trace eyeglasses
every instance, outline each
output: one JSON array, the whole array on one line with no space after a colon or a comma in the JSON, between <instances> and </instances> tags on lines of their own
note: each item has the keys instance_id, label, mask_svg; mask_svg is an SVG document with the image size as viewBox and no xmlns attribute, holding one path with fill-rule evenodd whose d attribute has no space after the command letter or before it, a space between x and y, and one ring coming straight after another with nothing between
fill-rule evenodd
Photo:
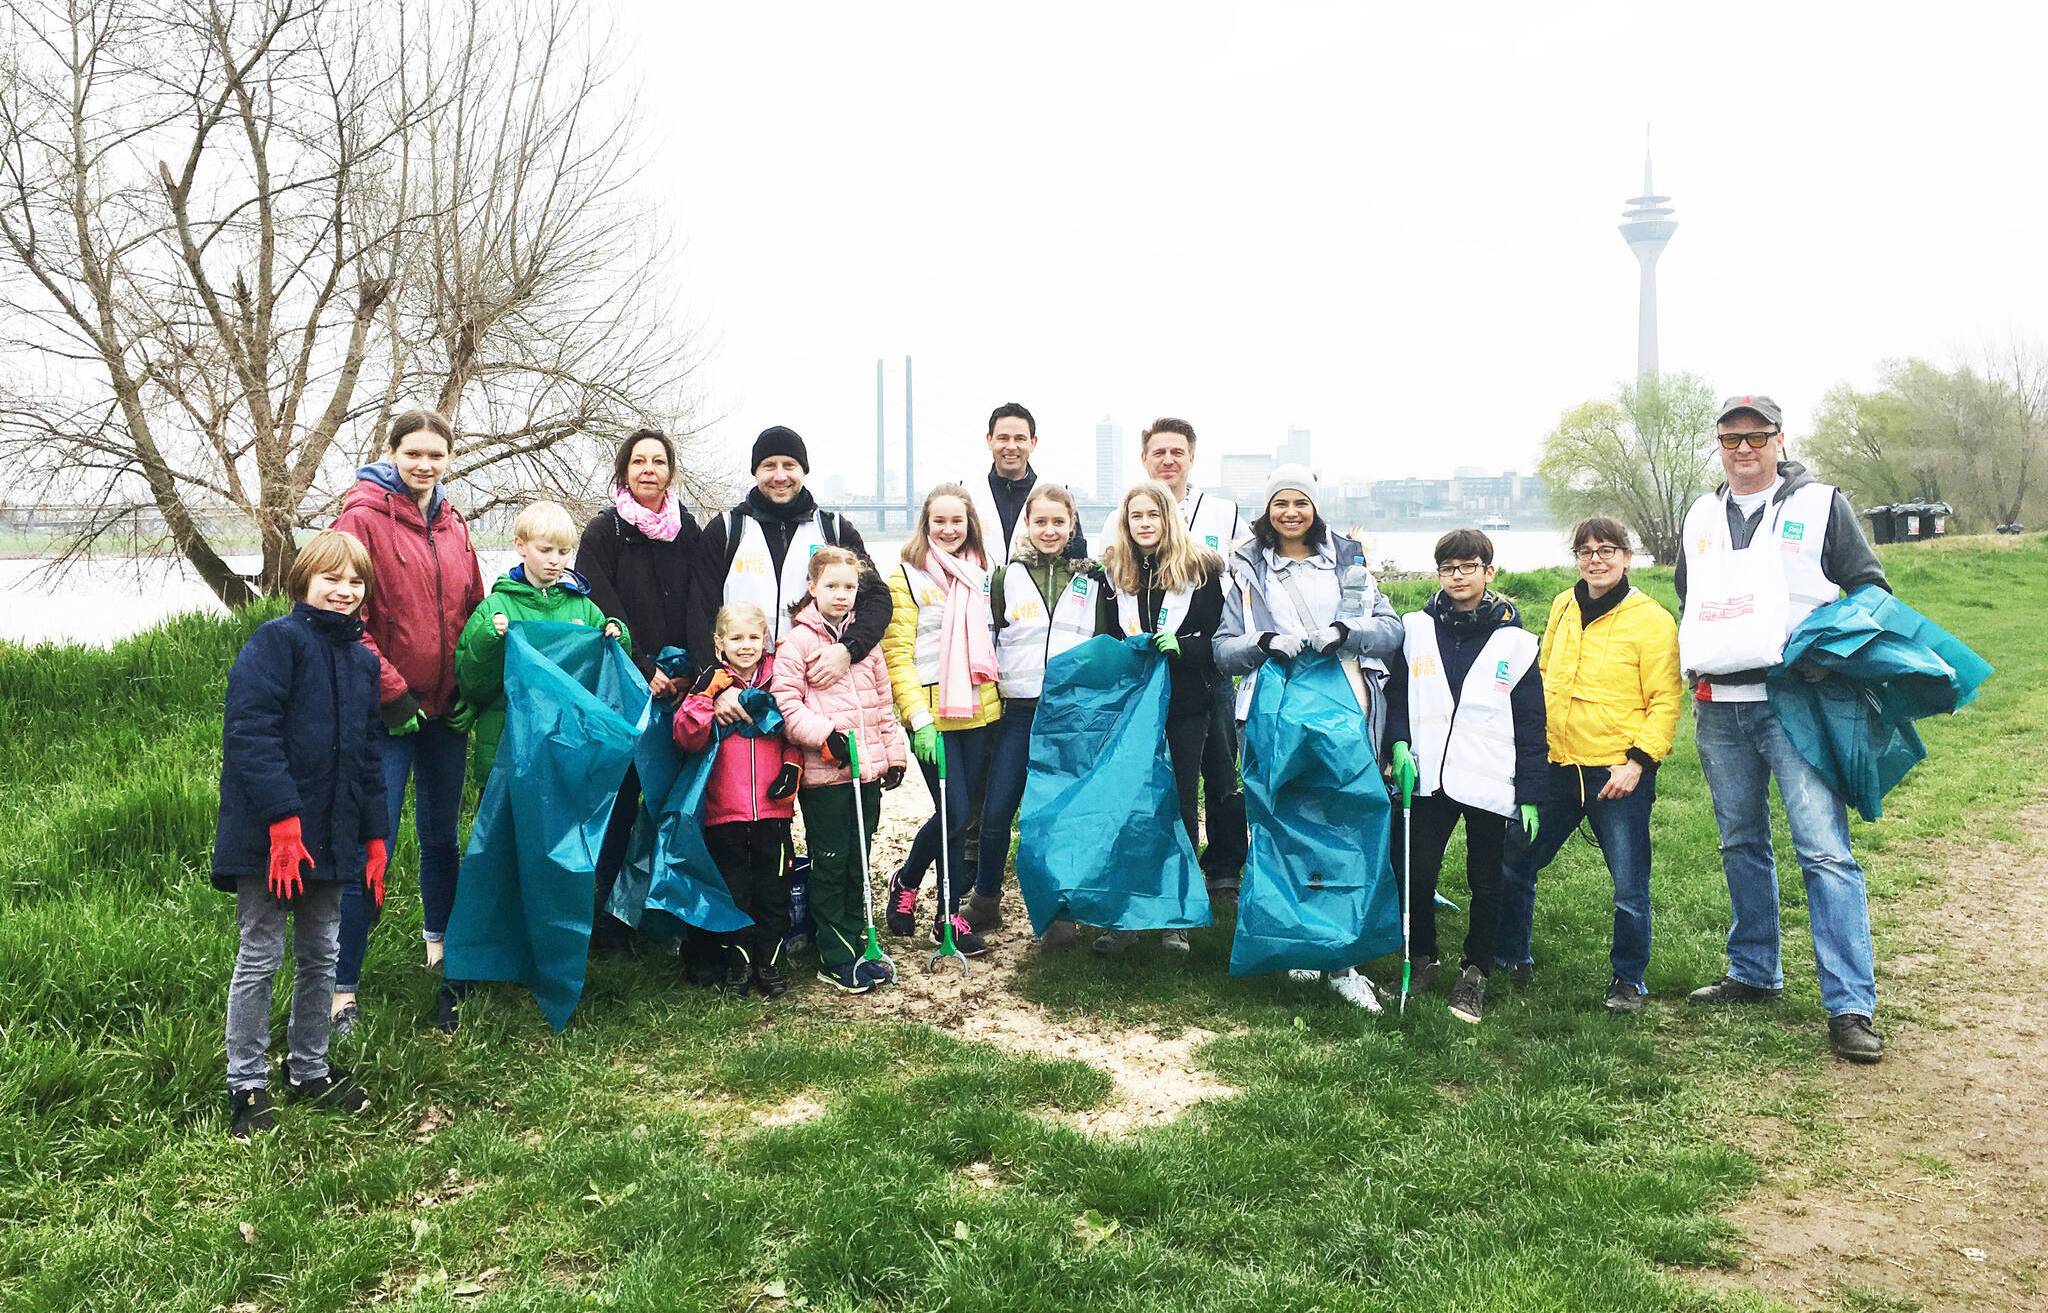
<instances>
[{"instance_id":1,"label":"eyeglasses","mask_svg":"<svg viewBox=\"0 0 2048 1313\"><path fill-rule=\"evenodd\" d=\"M1439 577L1446 578L1467 578L1478 574L1487 568L1485 563L1477 561L1467 561L1440 565L1437 570Z\"/></svg>"},{"instance_id":2,"label":"eyeglasses","mask_svg":"<svg viewBox=\"0 0 2048 1313\"><path fill-rule=\"evenodd\" d=\"M1718 439L1722 448L1731 451L1735 450L1745 442L1753 449L1760 450L1767 446L1771 440L1779 435L1782 430L1773 429L1765 431L1744 433L1718 434Z\"/></svg>"},{"instance_id":3,"label":"eyeglasses","mask_svg":"<svg viewBox=\"0 0 2048 1313\"><path fill-rule=\"evenodd\" d=\"M1578 561L1584 562L1596 559L1607 562L1615 560L1625 549L1611 544L1601 544L1596 546L1584 546L1574 549L1574 555Z\"/></svg>"}]
</instances>

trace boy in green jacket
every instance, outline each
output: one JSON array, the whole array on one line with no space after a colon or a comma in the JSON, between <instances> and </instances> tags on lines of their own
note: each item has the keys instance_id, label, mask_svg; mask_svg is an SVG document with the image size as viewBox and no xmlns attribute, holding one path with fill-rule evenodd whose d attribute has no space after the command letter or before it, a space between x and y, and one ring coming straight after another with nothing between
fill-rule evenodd
<instances>
[{"instance_id":1,"label":"boy in green jacket","mask_svg":"<svg viewBox=\"0 0 2048 1313\"><path fill-rule=\"evenodd\" d=\"M503 683L504 637L513 621L541 620L601 627L606 638L628 642L628 632L621 621L603 615L582 576L568 567L577 543L577 531L567 511L558 503L543 501L524 506L514 522L514 547L522 562L500 577L464 626L455 653L456 676L464 711L474 717L473 750L476 779L487 783L504 725L505 707Z\"/></svg>"}]
</instances>

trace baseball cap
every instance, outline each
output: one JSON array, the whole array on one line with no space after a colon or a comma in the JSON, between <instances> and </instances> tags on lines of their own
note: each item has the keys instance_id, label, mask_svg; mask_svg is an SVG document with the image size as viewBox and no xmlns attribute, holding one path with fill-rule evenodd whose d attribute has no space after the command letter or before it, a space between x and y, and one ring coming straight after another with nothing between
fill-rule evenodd
<instances>
[{"instance_id":1,"label":"baseball cap","mask_svg":"<svg viewBox=\"0 0 2048 1313\"><path fill-rule=\"evenodd\" d=\"M1724 423L1732 416L1740 412L1748 411L1759 415L1774 426L1782 428L1783 421L1781 407L1771 398L1765 394L1729 396L1722 402L1717 423Z\"/></svg>"}]
</instances>

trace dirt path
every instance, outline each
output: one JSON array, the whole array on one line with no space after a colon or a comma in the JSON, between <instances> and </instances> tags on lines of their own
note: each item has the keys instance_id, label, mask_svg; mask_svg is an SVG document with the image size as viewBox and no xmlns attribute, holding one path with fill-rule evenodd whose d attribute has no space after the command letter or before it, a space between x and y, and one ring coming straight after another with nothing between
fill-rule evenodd
<instances>
[{"instance_id":1,"label":"dirt path","mask_svg":"<svg viewBox=\"0 0 2048 1313\"><path fill-rule=\"evenodd\" d=\"M1966 845L1940 855L1950 872L1937 894L1911 911L1897 942L1930 946L1879 963L1888 1057L1873 1069L1838 1064L1828 1077L1848 1130L1839 1150L1797 1156L1758 1149L1772 1140L1762 1125L1750 1147L1766 1164L1767 1184L1730 1218L1745 1234L1744 1262L1732 1273L1703 1274L1709 1285L1755 1287L1800 1309L2048 1310L2048 860L2048 802L2018 814L2024 842Z\"/></svg>"}]
</instances>

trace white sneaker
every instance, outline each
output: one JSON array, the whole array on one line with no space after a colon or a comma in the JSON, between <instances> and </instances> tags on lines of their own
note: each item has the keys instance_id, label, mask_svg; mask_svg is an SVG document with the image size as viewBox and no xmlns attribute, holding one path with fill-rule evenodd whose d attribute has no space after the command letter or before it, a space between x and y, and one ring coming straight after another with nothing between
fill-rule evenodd
<instances>
[{"instance_id":1,"label":"white sneaker","mask_svg":"<svg viewBox=\"0 0 2048 1313\"><path fill-rule=\"evenodd\" d=\"M426 940L425 945L425 956L427 969L438 969L443 963L445 955L444 941L438 940Z\"/></svg>"},{"instance_id":2,"label":"white sneaker","mask_svg":"<svg viewBox=\"0 0 2048 1313\"><path fill-rule=\"evenodd\" d=\"M1369 979L1352 969L1339 973L1332 973L1328 978L1331 988L1347 1001L1371 1014L1378 1015L1382 1013L1382 1006Z\"/></svg>"},{"instance_id":3,"label":"white sneaker","mask_svg":"<svg viewBox=\"0 0 2048 1313\"><path fill-rule=\"evenodd\" d=\"M1324 974L1320 971L1308 969L1289 969L1286 974L1290 980L1303 983L1310 983L1320 980Z\"/></svg>"},{"instance_id":4,"label":"white sneaker","mask_svg":"<svg viewBox=\"0 0 2048 1313\"><path fill-rule=\"evenodd\" d=\"M1185 930L1166 930L1161 933L1161 948L1171 951L1184 954L1191 952L1191 947Z\"/></svg>"}]
</instances>

